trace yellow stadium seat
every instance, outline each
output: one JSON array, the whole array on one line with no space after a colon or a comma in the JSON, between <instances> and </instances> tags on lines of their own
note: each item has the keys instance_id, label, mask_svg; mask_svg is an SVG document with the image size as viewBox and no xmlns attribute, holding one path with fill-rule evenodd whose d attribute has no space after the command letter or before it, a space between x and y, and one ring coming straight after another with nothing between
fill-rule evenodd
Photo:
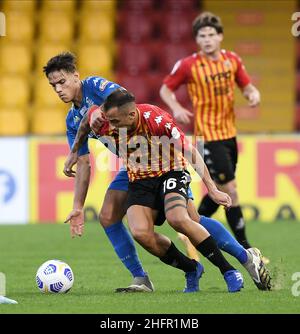
<instances>
[{"instance_id":1,"label":"yellow stadium seat","mask_svg":"<svg viewBox=\"0 0 300 334\"><path fill-rule=\"evenodd\" d=\"M110 52L107 47L100 45L94 44L90 45L86 45L82 44L78 52L78 65L80 70L85 73L90 73L90 75L94 75L97 73L108 72L112 70L113 62L112 56Z\"/></svg>"},{"instance_id":2,"label":"yellow stadium seat","mask_svg":"<svg viewBox=\"0 0 300 334\"><path fill-rule=\"evenodd\" d=\"M27 115L25 111L21 109L17 109L3 108L4 109L0 109L0 136L18 136L27 134L28 128L28 120Z\"/></svg>"},{"instance_id":3,"label":"yellow stadium seat","mask_svg":"<svg viewBox=\"0 0 300 334\"><path fill-rule=\"evenodd\" d=\"M0 56L0 73L15 74L23 74L25 75L30 73L32 62L32 53L30 48L21 44L7 43L1 43Z\"/></svg>"},{"instance_id":4,"label":"yellow stadium seat","mask_svg":"<svg viewBox=\"0 0 300 334\"><path fill-rule=\"evenodd\" d=\"M42 74L43 70L43 68L50 59L60 53L65 52L70 50L70 45L68 44L63 44L59 43L53 44L45 43L41 43L37 46L36 51L36 72L40 74Z\"/></svg>"},{"instance_id":5,"label":"yellow stadium seat","mask_svg":"<svg viewBox=\"0 0 300 334\"><path fill-rule=\"evenodd\" d=\"M99 42L112 43L114 36L114 20L109 17L103 13L97 12L95 13L87 13L81 16L79 22L82 22L79 26L79 36L80 40L84 40L86 43L91 42Z\"/></svg>"},{"instance_id":6,"label":"yellow stadium seat","mask_svg":"<svg viewBox=\"0 0 300 334\"><path fill-rule=\"evenodd\" d=\"M60 100L60 99L54 90L50 85L46 76L38 77L38 75L34 81L33 87L33 91L34 101L35 105L42 107L56 107L61 108L64 106L64 102Z\"/></svg>"},{"instance_id":7,"label":"yellow stadium seat","mask_svg":"<svg viewBox=\"0 0 300 334\"><path fill-rule=\"evenodd\" d=\"M73 16L65 14L64 12L46 12L45 15L41 15L39 24L40 28L40 39L49 42L63 42L67 43L73 41L74 27L74 20Z\"/></svg>"},{"instance_id":8,"label":"yellow stadium seat","mask_svg":"<svg viewBox=\"0 0 300 334\"><path fill-rule=\"evenodd\" d=\"M2 11L5 13L7 13L11 11L19 11L23 13L31 13L31 14L35 11L36 5L36 1L34 0L21 0L23 1L17 0L4 0L3 3L2 7Z\"/></svg>"},{"instance_id":9,"label":"yellow stadium seat","mask_svg":"<svg viewBox=\"0 0 300 334\"><path fill-rule=\"evenodd\" d=\"M28 43L32 41L34 34L34 21L33 16L27 14L27 13L16 11L9 11L6 15L6 35L5 39L9 41Z\"/></svg>"},{"instance_id":10,"label":"yellow stadium seat","mask_svg":"<svg viewBox=\"0 0 300 334\"><path fill-rule=\"evenodd\" d=\"M113 15L115 11L116 7L116 1L114 0L100 0L102 1L96 0L92 0L86 1L82 0L80 1L81 7L81 11L95 12L96 11L105 12L105 13Z\"/></svg>"},{"instance_id":11,"label":"yellow stadium seat","mask_svg":"<svg viewBox=\"0 0 300 334\"><path fill-rule=\"evenodd\" d=\"M5 75L0 77L0 95L1 107L16 107L22 108L27 107L29 101L30 93L30 86L28 82L24 77L16 76Z\"/></svg>"},{"instance_id":12,"label":"yellow stadium seat","mask_svg":"<svg viewBox=\"0 0 300 334\"><path fill-rule=\"evenodd\" d=\"M45 11L61 11L65 13L73 13L75 8L76 2L75 0L46 0L42 1L42 10Z\"/></svg>"},{"instance_id":13,"label":"yellow stadium seat","mask_svg":"<svg viewBox=\"0 0 300 334\"><path fill-rule=\"evenodd\" d=\"M31 133L39 135L61 135L66 133L66 124L65 126L66 113L64 110L52 108L36 108L32 116L31 129Z\"/></svg>"}]
</instances>

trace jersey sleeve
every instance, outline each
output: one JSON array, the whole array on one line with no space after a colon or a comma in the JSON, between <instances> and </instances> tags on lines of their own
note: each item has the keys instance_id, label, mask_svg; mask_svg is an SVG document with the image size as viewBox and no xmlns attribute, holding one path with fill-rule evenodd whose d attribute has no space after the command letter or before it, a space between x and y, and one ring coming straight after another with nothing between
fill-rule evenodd
<instances>
[{"instance_id":1,"label":"jersey sleeve","mask_svg":"<svg viewBox=\"0 0 300 334\"><path fill-rule=\"evenodd\" d=\"M174 91L178 89L182 84L186 84L187 83L188 75L187 66L184 60L180 60L178 61L177 61L172 70L171 73L164 78L163 83L172 91Z\"/></svg>"},{"instance_id":2,"label":"jersey sleeve","mask_svg":"<svg viewBox=\"0 0 300 334\"><path fill-rule=\"evenodd\" d=\"M66 124L67 128L67 132L66 133L69 146L70 150L72 147L77 133L77 129L72 126L70 119L70 117L67 117ZM88 141L88 139L87 138L80 148L78 152L78 155L81 156L87 154L89 154Z\"/></svg>"},{"instance_id":3,"label":"jersey sleeve","mask_svg":"<svg viewBox=\"0 0 300 334\"><path fill-rule=\"evenodd\" d=\"M93 94L96 99L96 104L100 105L104 103L107 97L115 90L121 87L121 86L115 83L104 78L97 77L93 77L88 81L89 89L92 90Z\"/></svg>"},{"instance_id":4,"label":"jersey sleeve","mask_svg":"<svg viewBox=\"0 0 300 334\"><path fill-rule=\"evenodd\" d=\"M248 74L244 65L240 57L235 54L235 60L237 64L237 69L235 73L235 80L237 84L240 88L243 88L248 85L251 81L249 74Z\"/></svg>"}]
</instances>

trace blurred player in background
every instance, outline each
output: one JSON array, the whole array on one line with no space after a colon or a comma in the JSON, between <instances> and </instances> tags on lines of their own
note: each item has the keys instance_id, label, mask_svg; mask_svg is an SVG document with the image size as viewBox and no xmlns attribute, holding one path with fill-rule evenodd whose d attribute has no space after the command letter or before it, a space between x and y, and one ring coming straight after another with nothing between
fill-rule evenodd
<instances>
[{"instance_id":1,"label":"blurred player in background","mask_svg":"<svg viewBox=\"0 0 300 334\"><path fill-rule=\"evenodd\" d=\"M223 39L223 28L220 18L210 12L204 12L193 21L193 33L200 51L177 62L172 71L164 80L160 92L161 99L169 106L178 122L185 124L191 123L191 117L195 115L194 134L199 139L204 140L204 160L211 174L219 189L227 193L232 198L232 207L225 211L227 220L238 242L247 249L251 247L247 239L244 220L238 197L235 174L238 158L234 106L234 87L236 83L249 103L249 107L257 107L260 102L260 93L252 84L243 64L238 55L232 52L221 49L221 43ZM194 107L194 114L185 108L178 102L174 93L180 85L187 85L188 92ZM215 213L219 206L206 194L201 202L198 210L199 214L209 217Z\"/></svg>"},{"instance_id":2,"label":"blurred player in background","mask_svg":"<svg viewBox=\"0 0 300 334\"><path fill-rule=\"evenodd\" d=\"M76 57L72 54L68 52L57 55L49 60L43 70L49 82L61 100L66 103L73 102L66 119L67 133L67 140L71 149L81 120L90 106L95 104L100 105L103 103L108 95L120 86L101 77L93 76L80 80L76 65ZM124 185L122 173L119 173L108 188L99 216L99 220L117 255L124 265L130 272L133 277L133 281L126 291L134 292L141 291L152 292L154 288L138 257L132 238L122 221L125 212L122 206L126 199L127 194ZM75 177L75 189L74 194L73 209L65 222L70 222L71 235L73 237L77 235L81 236L83 232L84 222L84 217L83 208L86 197L90 179L90 164L88 144L88 138L85 138L84 144L80 147L76 175L70 172L65 174L70 177Z\"/></svg>"}]
</instances>

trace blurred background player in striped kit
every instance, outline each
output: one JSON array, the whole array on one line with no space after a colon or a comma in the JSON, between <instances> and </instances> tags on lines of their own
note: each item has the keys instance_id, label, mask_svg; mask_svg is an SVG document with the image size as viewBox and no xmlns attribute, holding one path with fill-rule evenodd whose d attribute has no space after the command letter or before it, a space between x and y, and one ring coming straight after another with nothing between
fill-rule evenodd
<instances>
[{"instance_id":1,"label":"blurred background player in striped kit","mask_svg":"<svg viewBox=\"0 0 300 334\"><path fill-rule=\"evenodd\" d=\"M238 158L234 106L234 88L236 83L252 108L260 104L260 93L252 83L240 58L236 53L221 49L221 43L223 39L223 27L219 17L209 12L202 12L193 22L192 28L194 37L200 51L178 61L170 74L165 77L160 92L161 98L171 109L178 122L182 124L187 124L191 122L192 112L186 109L178 102L174 93L181 85L186 85L190 97L193 104L195 116L194 133L197 138L198 144L204 143L204 160L211 174L219 189L229 194L232 200L232 207L226 211L226 218L238 242L246 248L252 247L247 238L243 214L240 206L235 175ZM198 210L199 214L210 217L215 213L219 206L206 194L202 199ZM182 236L187 246L188 251L193 257L193 251L188 241ZM268 262L267 258L263 259Z\"/></svg>"}]
</instances>

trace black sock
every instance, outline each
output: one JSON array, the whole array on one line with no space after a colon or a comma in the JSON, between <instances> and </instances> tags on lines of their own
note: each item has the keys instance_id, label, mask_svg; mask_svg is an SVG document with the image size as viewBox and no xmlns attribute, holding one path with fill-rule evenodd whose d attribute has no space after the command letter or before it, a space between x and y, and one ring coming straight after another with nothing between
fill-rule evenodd
<instances>
[{"instance_id":1,"label":"black sock","mask_svg":"<svg viewBox=\"0 0 300 334\"><path fill-rule=\"evenodd\" d=\"M171 244L169 248L164 256L160 258L161 261L169 265L182 270L185 272L191 272L196 270L196 261L189 258L179 251L173 243L172 241Z\"/></svg>"},{"instance_id":2,"label":"black sock","mask_svg":"<svg viewBox=\"0 0 300 334\"><path fill-rule=\"evenodd\" d=\"M230 265L223 255L220 250L217 246L214 240L210 235L208 238L203 241L196 247L198 251L212 263L219 268L222 274L229 270L234 270L235 268Z\"/></svg>"},{"instance_id":3,"label":"black sock","mask_svg":"<svg viewBox=\"0 0 300 334\"><path fill-rule=\"evenodd\" d=\"M202 199L202 200L199 206L198 211L199 214L207 217L211 217L217 210L219 206L217 203L216 203L206 194Z\"/></svg>"},{"instance_id":4,"label":"black sock","mask_svg":"<svg viewBox=\"0 0 300 334\"><path fill-rule=\"evenodd\" d=\"M246 249L247 249L251 247L246 237L246 232L245 225L242 212L240 206L236 206L238 207L232 207L227 210L226 211L226 215L228 223L230 226L238 242Z\"/></svg>"}]
</instances>

